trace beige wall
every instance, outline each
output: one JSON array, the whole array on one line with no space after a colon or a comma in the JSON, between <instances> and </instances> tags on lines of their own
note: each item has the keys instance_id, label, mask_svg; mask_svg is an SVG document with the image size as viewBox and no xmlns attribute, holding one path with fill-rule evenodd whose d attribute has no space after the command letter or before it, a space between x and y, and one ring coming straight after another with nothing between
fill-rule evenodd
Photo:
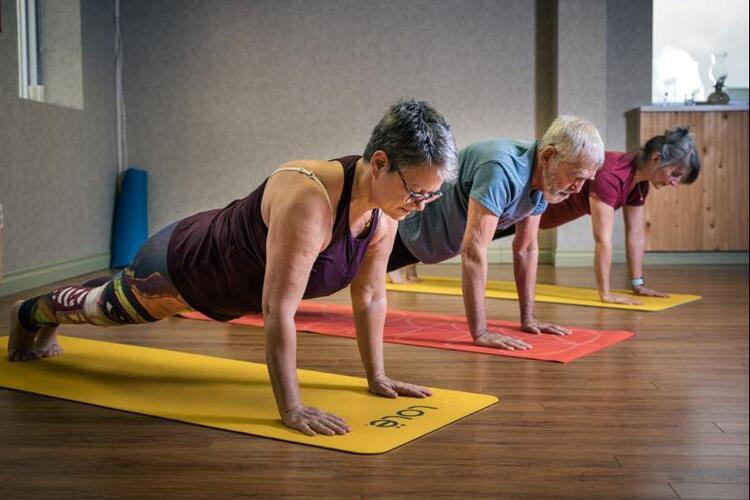
<instances>
[{"instance_id":1,"label":"beige wall","mask_svg":"<svg viewBox=\"0 0 750 500\"><path fill-rule=\"evenodd\" d=\"M128 116L130 159L150 172L151 231L194 211L221 206L234 198L244 196L278 164L289 159L305 157L327 158L362 151L372 126L390 102L405 95L430 100L453 123L459 146L488 137L534 138L554 112L586 115L598 126L609 149L625 148L625 111L648 101L650 82L650 34L651 0L540 0L538 13L527 0L479 1L362 1L287 0L242 2L161 1L133 0L122 4L126 53L124 73ZM590 222L585 218L556 232L559 251L591 250ZM556 246L554 233L543 238L543 246ZM622 234L618 229L615 244L622 247ZM508 248L509 240L496 245Z\"/></svg>"},{"instance_id":2,"label":"beige wall","mask_svg":"<svg viewBox=\"0 0 750 500\"><path fill-rule=\"evenodd\" d=\"M376 121L389 104L400 97L413 96L431 101L452 122L460 146L488 137L534 138L555 111L586 115L600 127L608 148L624 148L624 111L648 101L650 93L651 0L467 0L462 2L447 0L280 0L270 1L129 0L122 3L125 50L124 80L129 139L129 159L149 172L150 231L195 211L224 205L232 199L245 195L282 161L306 157L326 158L361 152ZM95 255L108 250L114 189L115 165L112 1L82 1L84 111L79 111L17 99L15 1L3 1L3 31L0 35L0 202L6 206L5 272ZM567 226L543 241L561 251L591 251L589 221Z\"/></svg>"},{"instance_id":3,"label":"beige wall","mask_svg":"<svg viewBox=\"0 0 750 500\"><path fill-rule=\"evenodd\" d=\"M5 218L4 247L4 272L7 273L94 256L109 251L115 176L115 157L112 1L104 0L83 0L81 4L82 58L84 109L78 110L21 99L18 95L18 56L16 24L16 1L1 0L3 29L0 35L0 201L3 205Z\"/></svg>"},{"instance_id":4,"label":"beige wall","mask_svg":"<svg viewBox=\"0 0 750 500\"><path fill-rule=\"evenodd\" d=\"M44 0L40 5L42 16L42 42L44 46L43 66L44 74L45 102L83 110L82 78L82 52L81 43L80 0Z\"/></svg>"},{"instance_id":5,"label":"beige wall","mask_svg":"<svg viewBox=\"0 0 750 500\"><path fill-rule=\"evenodd\" d=\"M558 27L557 96L558 112L576 114L587 117L597 126L608 150L626 151L626 129L625 112L649 101L651 82L651 38L652 0L559 0ZM593 241L590 218L586 217L557 228L557 255L593 252ZM622 215L617 213L613 235L613 245L616 260L622 260L624 243Z\"/></svg>"},{"instance_id":6,"label":"beige wall","mask_svg":"<svg viewBox=\"0 0 750 500\"><path fill-rule=\"evenodd\" d=\"M244 196L282 162L297 158L327 158L362 152L373 126L388 106L398 98L412 96L432 102L452 122L460 145L492 136L528 138L534 137L534 12L526 0L447 1L291 0L228 2L131 0L122 4L126 54L124 71L129 133L130 159L150 171L151 230L197 210L222 206L234 198Z\"/></svg>"},{"instance_id":7,"label":"beige wall","mask_svg":"<svg viewBox=\"0 0 750 500\"><path fill-rule=\"evenodd\" d=\"M651 67L653 0L608 0L607 5L607 125L606 134L603 138L608 149L618 151L627 151L626 123L625 112L636 108L648 102L651 90L652 66ZM613 245L615 249L624 249L624 225L621 211L615 218ZM634 135L631 139L636 144L639 138Z\"/></svg>"}]
</instances>

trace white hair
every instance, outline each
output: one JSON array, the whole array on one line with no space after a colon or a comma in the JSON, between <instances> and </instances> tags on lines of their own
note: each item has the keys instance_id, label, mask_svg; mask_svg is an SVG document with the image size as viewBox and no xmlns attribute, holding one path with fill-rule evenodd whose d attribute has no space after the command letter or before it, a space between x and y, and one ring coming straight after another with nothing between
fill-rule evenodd
<instances>
[{"instance_id":1,"label":"white hair","mask_svg":"<svg viewBox=\"0 0 750 500\"><path fill-rule=\"evenodd\" d=\"M539 145L540 150L547 146L554 146L557 152L557 161L579 165L582 170L594 164L597 170L601 167L604 161L604 145L599 133L595 126L588 120L574 116L560 116L554 120L543 136Z\"/></svg>"}]
</instances>

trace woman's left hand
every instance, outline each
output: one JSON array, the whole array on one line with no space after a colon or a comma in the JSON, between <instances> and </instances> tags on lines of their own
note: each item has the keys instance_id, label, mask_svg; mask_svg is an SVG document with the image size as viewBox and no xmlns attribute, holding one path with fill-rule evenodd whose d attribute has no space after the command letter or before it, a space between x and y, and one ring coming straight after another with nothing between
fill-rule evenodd
<instances>
[{"instance_id":1,"label":"woman's left hand","mask_svg":"<svg viewBox=\"0 0 750 500\"><path fill-rule=\"evenodd\" d=\"M641 286L639 287L633 287L633 291L635 295L655 297L659 297L666 298L670 296L669 294L657 291Z\"/></svg>"},{"instance_id":2,"label":"woman's left hand","mask_svg":"<svg viewBox=\"0 0 750 500\"><path fill-rule=\"evenodd\" d=\"M393 380L384 375L379 375L368 381L368 387L369 391L375 394L391 398L397 398L399 395L420 398L428 397L432 395L431 390L412 384Z\"/></svg>"},{"instance_id":3,"label":"woman's left hand","mask_svg":"<svg viewBox=\"0 0 750 500\"><path fill-rule=\"evenodd\" d=\"M522 331L535 334L545 333L564 336L573 333L569 329L555 324L542 322L534 318L531 318L523 321L521 327Z\"/></svg>"}]
</instances>

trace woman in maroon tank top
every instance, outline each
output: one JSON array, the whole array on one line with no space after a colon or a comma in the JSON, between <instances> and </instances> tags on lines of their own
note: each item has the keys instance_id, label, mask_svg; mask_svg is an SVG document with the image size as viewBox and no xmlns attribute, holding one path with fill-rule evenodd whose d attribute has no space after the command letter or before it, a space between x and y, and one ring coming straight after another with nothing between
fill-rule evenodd
<instances>
[{"instance_id":1,"label":"woman in maroon tank top","mask_svg":"<svg viewBox=\"0 0 750 500\"><path fill-rule=\"evenodd\" d=\"M385 270L399 220L440 196L441 183L454 180L457 172L457 155L452 131L442 116L426 102L404 101L394 104L377 125L362 156L351 156L329 161L304 160L285 164L250 195L221 209L202 212L172 224L149 239L129 266L107 281L67 287L13 305L8 351L10 361L23 361L62 354L55 330L60 323L88 323L102 326L152 322L193 308L219 320L228 320L250 312L264 312L268 369L280 416L286 425L308 434L343 434L351 430L341 418L322 410L306 407L301 400L296 373L296 332L294 316L301 299L329 295L350 285L360 353L371 393L387 396L429 397L428 389L388 378L384 369L382 341L386 309Z\"/></svg>"}]
</instances>

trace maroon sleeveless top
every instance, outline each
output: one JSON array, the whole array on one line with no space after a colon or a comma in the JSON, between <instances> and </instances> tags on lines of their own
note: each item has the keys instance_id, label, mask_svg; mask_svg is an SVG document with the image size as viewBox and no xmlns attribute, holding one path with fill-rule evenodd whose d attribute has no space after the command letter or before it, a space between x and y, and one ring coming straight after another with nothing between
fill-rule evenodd
<instances>
[{"instance_id":1,"label":"maroon sleeveless top","mask_svg":"<svg viewBox=\"0 0 750 500\"><path fill-rule=\"evenodd\" d=\"M268 230L261 216L261 203L267 180L246 198L233 201L227 207L196 214L179 221L171 236L167 253L167 260L169 276L179 292L191 307L216 320L227 321L248 313L262 311L262 298L266 260L266 241ZM361 264L378 223L379 210L373 211L369 232L362 238L352 237L349 222L349 211L356 164L360 156L348 156L336 160L344 166L344 183L337 209L331 241L314 262L303 298L307 299L329 295L348 286L354 278Z\"/></svg>"}]
</instances>

